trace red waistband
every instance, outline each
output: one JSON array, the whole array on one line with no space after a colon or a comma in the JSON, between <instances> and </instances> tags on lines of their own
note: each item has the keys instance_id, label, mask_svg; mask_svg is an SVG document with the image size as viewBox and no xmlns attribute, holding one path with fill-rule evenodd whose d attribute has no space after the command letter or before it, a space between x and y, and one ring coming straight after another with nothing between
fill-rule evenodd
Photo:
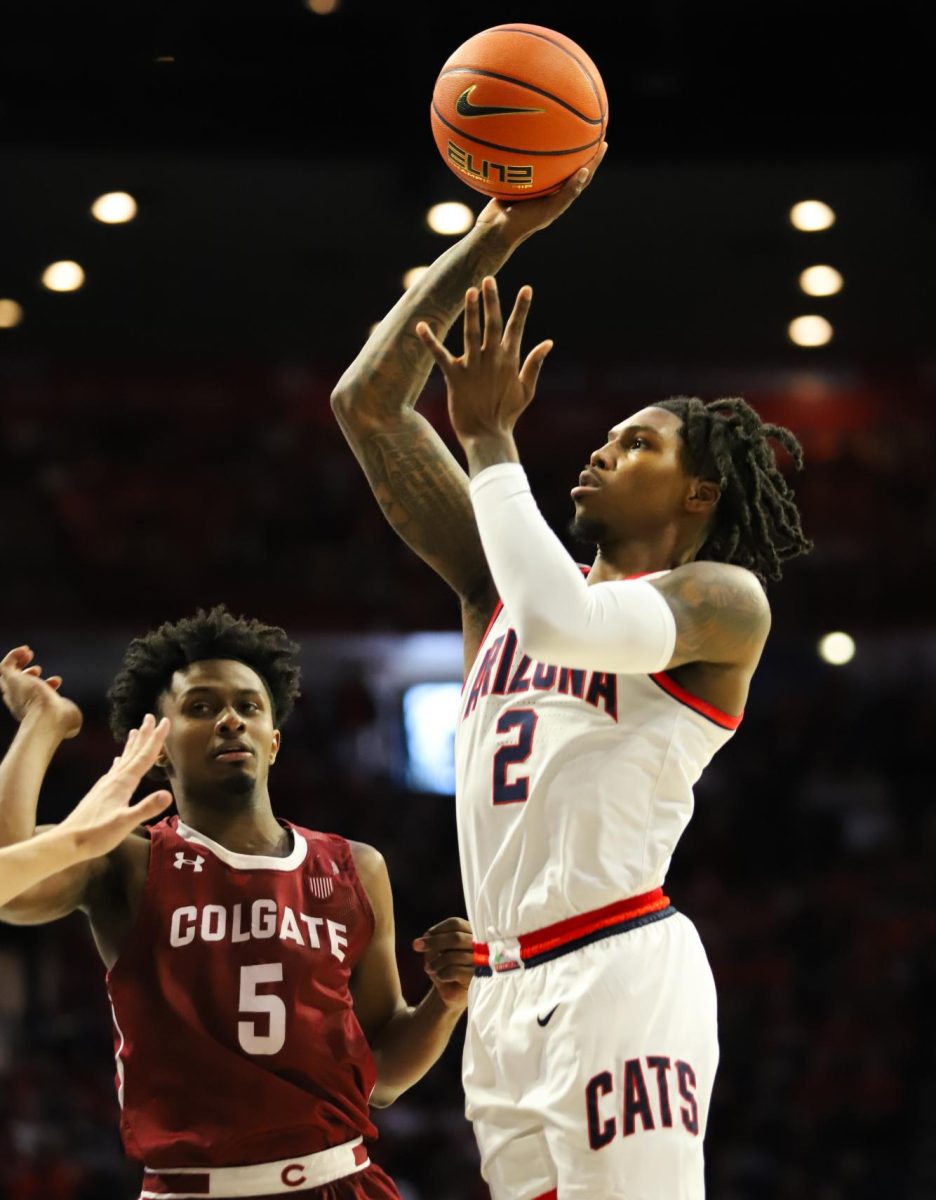
<instances>
[{"instance_id":1,"label":"red waistband","mask_svg":"<svg viewBox=\"0 0 936 1200\"><path fill-rule=\"evenodd\" d=\"M649 892L614 903L519 936L516 940L519 944L521 960L525 960L558 947L606 927L664 909L672 903L660 887ZM475 942L473 946L475 966L489 966L490 954L488 944Z\"/></svg>"}]
</instances>

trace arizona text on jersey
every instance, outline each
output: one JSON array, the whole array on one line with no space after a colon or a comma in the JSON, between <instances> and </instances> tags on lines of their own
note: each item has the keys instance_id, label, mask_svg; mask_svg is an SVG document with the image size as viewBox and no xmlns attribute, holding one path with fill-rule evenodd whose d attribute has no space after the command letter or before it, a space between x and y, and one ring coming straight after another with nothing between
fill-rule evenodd
<instances>
[{"instance_id":1,"label":"arizona text on jersey","mask_svg":"<svg viewBox=\"0 0 936 1200\"><path fill-rule=\"evenodd\" d=\"M505 940L661 887L677 843L693 812L693 786L714 754L727 742L741 721L688 694L666 673L652 676L608 674L534 662L525 654L502 606L492 620L464 688L456 733L457 813L463 882L472 925L479 941Z\"/></svg>"}]
</instances>

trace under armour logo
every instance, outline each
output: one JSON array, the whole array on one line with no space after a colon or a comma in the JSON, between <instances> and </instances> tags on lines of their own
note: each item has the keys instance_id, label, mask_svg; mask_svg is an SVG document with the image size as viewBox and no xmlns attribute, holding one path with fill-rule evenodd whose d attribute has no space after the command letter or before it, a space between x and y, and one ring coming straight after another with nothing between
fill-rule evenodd
<instances>
[{"instance_id":1,"label":"under armour logo","mask_svg":"<svg viewBox=\"0 0 936 1200\"><path fill-rule=\"evenodd\" d=\"M182 870L183 865L192 867L195 873L201 873L203 869L202 864L207 860L202 856L198 855L193 859L186 858L184 852L179 852L175 854L174 869Z\"/></svg>"}]
</instances>

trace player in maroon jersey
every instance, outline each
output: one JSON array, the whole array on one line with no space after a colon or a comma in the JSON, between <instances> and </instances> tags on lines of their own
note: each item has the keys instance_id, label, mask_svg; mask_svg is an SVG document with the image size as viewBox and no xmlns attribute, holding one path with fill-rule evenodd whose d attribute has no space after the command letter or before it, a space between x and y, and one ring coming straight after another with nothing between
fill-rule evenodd
<instances>
[{"instance_id":1,"label":"player in maroon jersey","mask_svg":"<svg viewBox=\"0 0 936 1200\"><path fill-rule=\"evenodd\" d=\"M134 640L111 690L112 726L120 741L152 711L171 719L159 760L180 814L128 837L111 853L74 866L37 885L0 909L0 918L21 924L47 922L80 907L87 915L106 970L114 1021L122 1136L127 1151L145 1164L142 1197L265 1197L295 1192L316 1200L385 1200L398 1195L389 1178L369 1160L364 1140L375 1136L367 1105L387 1105L435 1063L464 1008L473 966L468 922L451 917L417 940L433 986L417 1008L404 1004L395 958L391 887L383 859L372 847L280 822L273 814L266 780L280 747L280 730L298 693L297 648L281 630L236 617L219 607ZM75 730L75 706L9 656L2 666L5 701L22 726L0 770L0 844L11 845L33 837L39 786L56 747Z\"/></svg>"}]
</instances>

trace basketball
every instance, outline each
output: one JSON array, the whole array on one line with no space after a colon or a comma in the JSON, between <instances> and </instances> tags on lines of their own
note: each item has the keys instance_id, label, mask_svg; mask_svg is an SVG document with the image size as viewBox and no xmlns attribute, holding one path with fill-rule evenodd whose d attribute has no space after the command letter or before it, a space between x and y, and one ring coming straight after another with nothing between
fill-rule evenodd
<instances>
[{"instance_id":1,"label":"basketball","mask_svg":"<svg viewBox=\"0 0 936 1200\"><path fill-rule=\"evenodd\" d=\"M607 96L600 75L590 57L574 42L560 33L537 25L515 23L484 30L461 45L444 64L434 87L431 110L432 129L438 149L449 168L469 186L490 197L516 200L548 195L593 158L604 138L608 120Z\"/></svg>"}]
</instances>

